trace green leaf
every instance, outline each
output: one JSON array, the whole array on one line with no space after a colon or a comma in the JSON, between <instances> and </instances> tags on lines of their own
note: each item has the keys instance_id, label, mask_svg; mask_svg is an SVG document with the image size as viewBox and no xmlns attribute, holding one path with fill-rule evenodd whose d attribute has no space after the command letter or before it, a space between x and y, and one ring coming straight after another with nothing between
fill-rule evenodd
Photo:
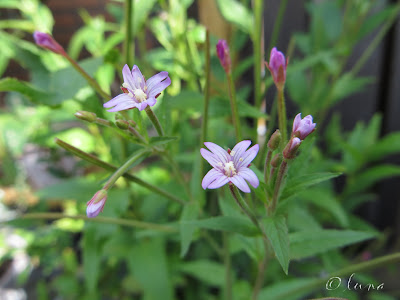
<instances>
[{"instance_id":1,"label":"green leaf","mask_svg":"<svg viewBox=\"0 0 400 300\"><path fill-rule=\"evenodd\" d=\"M251 222L251 221L243 217L224 216L214 217L206 219L191 221L181 221L182 226L191 225L201 228L220 231L224 231L237 233L245 235L253 236L259 234L258 230Z\"/></svg>"},{"instance_id":2,"label":"green leaf","mask_svg":"<svg viewBox=\"0 0 400 300\"><path fill-rule=\"evenodd\" d=\"M344 193L346 195L355 194L363 191L370 187L377 182L386 178L390 178L394 176L400 176L400 167L393 165L380 165L375 167L372 167L363 172L359 174L351 181L349 183Z\"/></svg>"},{"instance_id":3,"label":"green leaf","mask_svg":"<svg viewBox=\"0 0 400 300\"><path fill-rule=\"evenodd\" d=\"M187 110L198 112L202 112L204 100L204 98L202 94L198 92L194 91L183 90L182 92L175 96L168 96L167 102L170 109L176 109L182 111L189 111Z\"/></svg>"},{"instance_id":4,"label":"green leaf","mask_svg":"<svg viewBox=\"0 0 400 300\"><path fill-rule=\"evenodd\" d=\"M33 86L29 83L24 81L20 81L14 78L8 77L0 80L0 92L8 91L12 91L17 92L23 95L36 104L49 103L51 102L51 97L52 95L45 91L37 88Z\"/></svg>"},{"instance_id":5,"label":"green leaf","mask_svg":"<svg viewBox=\"0 0 400 300\"><path fill-rule=\"evenodd\" d=\"M317 230L313 231L305 231L293 233L289 235L290 243L290 259L301 259L325 252L330 250L335 249L373 238L377 235L373 232L345 230Z\"/></svg>"},{"instance_id":6,"label":"green leaf","mask_svg":"<svg viewBox=\"0 0 400 300\"><path fill-rule=\"evenodd\" d=\"M150 144L151 146L162 145L168 143L172 141L174 141L178 140L178 137L169 137L164 136L160 137L151 137L150 140Z\"/></svg>"},{"instance_id":7,"label":"green leaf","mask_svg":"<svg viewBox=\"0 0 400 300\"><path fill-rule=\"evenodd\" d=\"M85 279L85 283L88 293L95 293L97 284L98 278L100 274L100 253L101 249L99 241L96 237L96 231L95 227L90 226L85 230L83 238L83 245L82 249L83 253L83 268Z\"/></svg>"},{"instance_id":8,"label":"green leaf","mask_svg":"<svg viewBox=\"0 0 400 300\"><path fill-rule=\"evenodd\" d=\"M194 261L188 262L179 266L179 270L184 273L188 274L212 286L223 286L225 279L225 267L221 264L208 260L198 260Z\"/></svg>"},{"instance_id":9,"label":"green leaf","mask_svg":"<svg viewBox=\"0 0 400 300\"><path fill-rule=\"evenodd\" d=\"M300 176L290 181L284 188L280 197L280 201L285 200L295 195L301 191L311 186L333 178L337 177L341 175L340 173L323 172L325 173L317 173L305 175Z\"/></svg>"},{"instance_id":10,"label":"green leaf","mask_svg":"<svg viewBox=\"0 0 400 300\"><path fill-rule=\"evenodd\" d=\"M295 203L291 203L291 204L288 209L288 226L289 228L295 230L293 231L310 230L315 230L321 228L321 225L316 221L314 216L310 214L310 212L306 209L304 205L299 204Z\"/></svg>"},{"instance_id":11,"label":"green leaf","mask_svg":"<svg viewBox=\"0 0 400 300\"><path fill-rule=\"evenodd\" d=\"M338 81L335 84L333 88L333 100L334 100L332 104L337 102L350 95L362 90L366 85L371 83L375 81L376 80L372 77L362 77L354 78L352 74L351 73L347 73L343 75L342 75Z\"/></svg>"},{"instance_id":12,"label":"green leaf","mask_svg":"<svg viewBox=\"0 0 400 300\"><path fill-rule=\"evenodd\" d=\"M288 231L285 218L280 215L279 216L275 216L271 218L264 219L264 223L267 236L271 244L277 258L282 268L286 275L288 274L289 260L289 240Z\"/></svg>"},{"instance_id":13,"label":"green leaf","mask_svg":"<svg viewBox=\"0 0 400 300\"><path fill-rule=\"evenodd\" d=\"M149 14L151 10L154 6L157 1L158 0L135 0L133 6L134 4L133 15L133 33L134 35L141 31L142 30L141 28L147 19Z\"/></svg>"},{"instance_id":14,"label":"green leaf","mask_svg":"<svg viewBox=\"0 0 400 300\"><path fill-rule=\"evenodd\" d=\"M367 149L365 155L366 160L370 162L370 161L374 161L382 159L387 156L393 154L399 153L400 151L400 132L396 132L388 134Z\"/></svg>"},{"instance_id":15,"label":"green leaf","mask_svg":"<svg viewBox=\"0 0 400 300\"><path fill-rule=\"evenodd\" d=\"M217 0L218 7L222 15L227 21L232 23L238 26L242 30L247 33L251 35L253 31L253 27L254 25L253 16L249 10L240 2L235 0Z\"/></svg>"},{"instance_id":16,"label":"green leaf","mask_svg":"<svg viewBox=\"0 0 400 300\"><path fill-rule=\"evenodd\" d=\"M280 281L265 288L261 290L258 299L289 300L296 300L306 296L311 293L310 289L304 289L303 287L308 285L316 280L312 278L301 278L299 279L292 279Z\"/></svg>"},{"instance_id":17,"label":"green leaf","mask_svg":"<svg viewBox=\"0 0 400 300\"><path fill-rule=\"evenodd\" d=\"M189 249L191 243L193 238L193 235L197 227L195 224L190 224L188 220L194 220L198 218L199 208L197 202L193 202L184 206L181 216L180 221L180 232L181 250L180 254L183 258Z\"/></svg>"}]
</instances>

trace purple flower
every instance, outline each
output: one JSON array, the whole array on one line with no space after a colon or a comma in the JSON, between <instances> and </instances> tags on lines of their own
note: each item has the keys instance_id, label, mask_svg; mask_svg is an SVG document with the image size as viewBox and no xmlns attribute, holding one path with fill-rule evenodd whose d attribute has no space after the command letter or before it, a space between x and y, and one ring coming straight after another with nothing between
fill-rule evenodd
<instances>
[{"instance_id":1,"label":"purple flower","mask_svg":"<svg viewBox=\"0 0 400 300\"><path fill-rule=\"evenodd\" d=\"M227 43L226 40L220 39L222 40L219 40L216 46L217 53L218 59L219 57L220 62L224 69L226 73L229 73L231 69L231 61L229 52L229 48Z\"/></svg>"},{"instance_id":2,"label":"purple flower","mask_svg":"<svg viewBox=\"0 0 400 300\"><path fill-rule=\"evenodd\" d=\"M301 117L301 113L298 113L294 119L292 133L293 135L298 137L302 140L303 140L310 134L315 130L316 124L317 123L313 123L313 117L310 115L308 115L302 119Z\"/></svg>"},{"instance_id":3,"label":"purple flower","mask_svg":"<svg viewBox=\"0 0 400 300\"><path fill-rule=\"evenodd\" d=\"M53 52L58 54L65 55L65 51L62 46L55 41L51 35L39 31L35 31L33 35L36 44Z\"/></svg>"},{"instance_id":4,"label":"purple flower","mask_svg":"<svg viewBox=\"0 0 400 300\"><path fill-rule=\"evenodd\" d=\"M103 211L103 208L107 199L107 191L103 189L95 193L91 200L87 202L87 215L89 218L93 218L97 216L99 213Z\"/></svg>"},{"instance_id":5,"label":"purple flower","mask_svg":"<svg viewBox=\"0 0 400 300\"><path fill-rule=\"evenodd\" d=\"M301 141L298 137L292 137L289 141L287 145L285 147L283 151L283 157L286 159L292 159L294 158L299 147L300 147Z\"/></svg>"},{"instance_id":6,"label":"purple flower","mask_svg":"<svg viewBox=\"0 0 400 300\"><path fill-rule=\"evenodd\" d=\"M122 71L124 82L121 89L122 89L123 93L115 97L103 105L106 108L113 107L107 111L112 112L125 110L137 107L141 111L147 107L155 105L156 99L163 90L171 84L171 80L168 76L168 72L164 71L153 76L146 81L138 68L135 64L130 72L128 65L125 65Z\"/></svg>"},{"instance_id":7,"label":"purple flower","mask_svg":"<svg viewBox=\"0 0 400 300\"><path fill-rule=\"evenodd\" d=\"M271 51L269 63L267 62L265 63L267 67L270 71L273 78L275 84L278 89L282 89L285 83L286 79L286 72L288 61L285 57L282 52L278 51L275 46Z\"/></svg>"},{"instance_id":8,"label":"purple flower","mask_svg":"<svg viewBox=\"0 0 400 300\"><path fill-rule=\"evenodd\" d=\"M210 189L215 189L220 187L229 182L233 183L236 186L242 191L246 193L250 193L250 189L245 180L246 180L255 188L257 188L259 184L259 180L254 172L248 168L251 162L255 157L259 150L259 145L257 144L247 150L251 143L250 139L239 142L231 151L226 151L216 144L209 142L204 143L207 148L211 150L211 152L203 148L199 149L201 154L213 167L205 176L203 179L202 184L203 189L209 188Z\"/></svg>"}]
</instances>

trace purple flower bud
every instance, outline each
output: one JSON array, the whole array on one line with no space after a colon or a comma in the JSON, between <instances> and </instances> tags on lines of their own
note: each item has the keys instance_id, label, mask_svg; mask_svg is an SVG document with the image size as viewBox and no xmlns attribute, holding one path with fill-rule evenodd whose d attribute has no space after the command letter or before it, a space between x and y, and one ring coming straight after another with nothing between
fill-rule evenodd
<instances>
[{"instance_id":1,"label":"purple flower bud","mask_svg":"<svg viewBox=\"0 0 400 300\"><path fill-rule=\"evenodd\" d=\"M271 73L272 76L275 84L278 89L283 89L286 79L286 72L288 61L285 57L282 52L278 51L275 46L271 51L269 63L267 62L265 63L267 68L268 68Z\"/></svg>"},{"instance_id":2,"label":"purple flower bud","mask_svg":"<svg viewBox=\"0 0 400 300\"><path fill-rule=\"evenodd\" d=\"M93 218L97 216L99 213L103 211L103 208L107 199L107 191L103 189L95 193L91 200L87 202L87 215L89 218Z\"/></svg>"},{"instance_id":3,"label":"purple flower bud","mask_svg":"<svg viewBox=\"0 0 400 300\"><path fill-rule=\"evenodd\" d=\"M226 40L219 40L216 46L217 54L221 64L223 67L226 73L229 73L231 70L231 60L229 52L229 48L227 43Z\"/></svg>"},{"instance_id":4,"label":"purple flower bud","mask_svg":"<svg viewBox=\"0 0 400 300\"><path fill-rule=\"evenodd\" d=\"M310 134L315 130L316 124L317 123L313 123L313 118L310 114L302 119L301 117L301 113L300 113L296 115L296 116L293 123L292 135L298 137L302 140L303 140Z\"/></svg>"},{"instance_id":5,"label":"purple flower bud","mask_svg":"<svg viewBox=\"0 0 400 300\"><path fill-rule=\"evenodd\" d=\"M65 51L62 46L55 41L51 35L39 31L35 31L33 35L36 44L53 52L64 56L66 55Z\"/></svg>"},{"instance_id":6,"label":"purple flower bud","mask_svg":"<svg viewBox=\"0 0 400 300\"><path fill-rule=\"evenodd\" d=\"M283 157L286 159L292 159L294 158L299 147L300 147L301 141L298 137L294 137L290 139L288 143L285 147L283 151Z\"/></svg>"}]
</instances>

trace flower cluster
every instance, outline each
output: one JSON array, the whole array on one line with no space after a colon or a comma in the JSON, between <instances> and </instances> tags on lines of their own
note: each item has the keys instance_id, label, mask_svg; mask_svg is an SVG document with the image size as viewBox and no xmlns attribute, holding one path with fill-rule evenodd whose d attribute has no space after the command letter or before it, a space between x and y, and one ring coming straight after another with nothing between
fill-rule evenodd
<instances>
[{"instance_id":1,"label":"flower cluster","mask_svg":"<svg viewBox=\"0 0 400 300\"><path fill-rule=\"evenodd\" d=\"M168 72L164 71L153 76L146 81L139 69L135 64L130 72L128 65L124 65L122 72L124 82L121 89L122 89L123 93L115 97L103 105L106 108L113 107L107 111L112 112L125 110L137 107L139 111L143 110L148 106L154 106L156 103L156 99L163 90L171 84L171 80L168 75Z\"/></svg>"},{"instance_id":2,"label":"flower cluster","mask_svg":"<svg viewBox=\"0 0 400 300\"><path fill-rule=\"evenodd\" d=\"M211 150L211 152L203 148L200 149L201 156L210 163L213 168L207 173L203 179L202 184L203 189L209 188L210 189L215 189L220 187L229 182L235 185L242 191L246 193L250 193L250 189L245 180L246 180L255 188L259 186L259 181L255 173L251 170L249 168L251 162L256 156L259 150L259 145L257 144L249 149L247 148L252 144L248 139L240 142L231 150L227 151L215 144L210 142L206 142L204 143L207 148Z\"/></svg>"}]
</instances>

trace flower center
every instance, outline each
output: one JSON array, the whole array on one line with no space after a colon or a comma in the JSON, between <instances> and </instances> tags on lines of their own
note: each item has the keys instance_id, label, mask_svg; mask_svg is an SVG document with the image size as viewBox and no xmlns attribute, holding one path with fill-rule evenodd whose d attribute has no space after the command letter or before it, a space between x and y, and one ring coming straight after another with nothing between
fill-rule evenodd
<instances>
[{"instance_id":1,"label":"flower center","mask_svg":"<svg viewBox=\"0 0 400 300\"><path fill-rule=\"evenodd\" d=\"M147 97L143 90L141 89L136 89L135 91L134 89L134 94L136 99L140 102L141 102L145 101Z\"/></svg>"},{"instance_id":2,"label":"flower center","mask_svg":"<svg viewBox=\"0 0 400 300\"><path fill-rule=\"evenodd\" d=\"M225 162L224 168L223 168L225 172L225 175L229 177L232 177L237 174L236 171L233 161L231 161L226 163Z\"/></svg>"}]
</instances>

